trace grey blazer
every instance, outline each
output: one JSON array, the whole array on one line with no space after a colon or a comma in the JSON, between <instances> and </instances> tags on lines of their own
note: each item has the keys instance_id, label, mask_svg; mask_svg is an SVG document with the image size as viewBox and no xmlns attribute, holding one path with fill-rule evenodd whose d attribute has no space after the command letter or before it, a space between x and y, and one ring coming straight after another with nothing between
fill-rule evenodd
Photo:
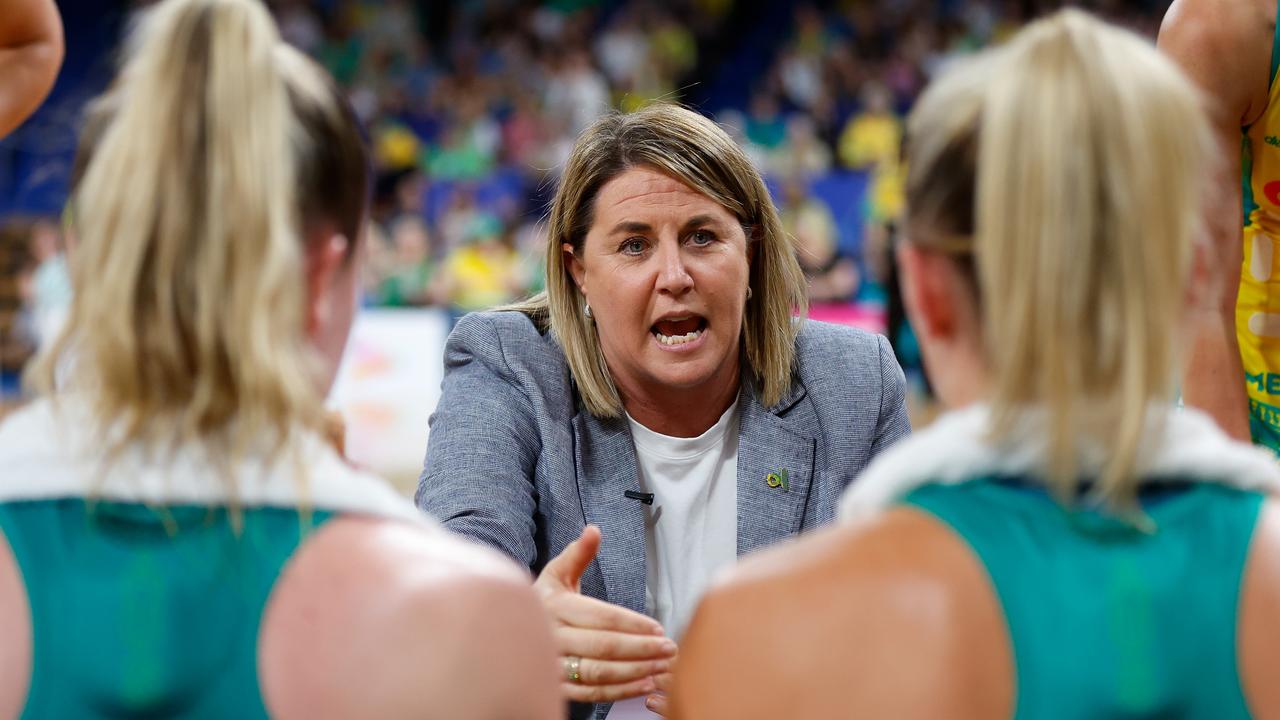
<instances>
[{"instance_id":1,"label":"grey blazer","mask_svg":"<svg viewBox=\"0 0 1280 720\"><path fill-rule=\"evenodd\" d=\"M646 581L645 506L623 494L639 488L635 450L626 419L601 420L588 413L578 399L563 352L551 337L540 332L527 316L516 312L471 313L459 322L447 340L442 395L432 419L427 452L415 502L451 529L498 548L535 572L576 538L588 522L602 528L601 550L582 578L582 592L643 613ZM740 398L737 531L739 556L832 520L840 493L879 451L909 432L902 373L885 338L846 327L806 320L796 342L797 371L790 393L774 407L761 406L750 383L745 381ZM786 470L789 484L771 488L766 477Z\"/></svg>"}]
</instances>

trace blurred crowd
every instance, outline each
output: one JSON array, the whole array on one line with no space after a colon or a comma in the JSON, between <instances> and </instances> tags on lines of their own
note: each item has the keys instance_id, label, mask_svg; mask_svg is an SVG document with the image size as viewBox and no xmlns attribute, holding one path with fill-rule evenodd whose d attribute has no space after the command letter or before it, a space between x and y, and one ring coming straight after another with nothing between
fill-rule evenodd
<instances>
[{"instance_id":1,"label":"blurred crowd","mask_svg":"<svg viewBox=\"0 0 1280 720\"><path fill-rule=\"evenodd\" d=\"M904 116L929 78L958 57L998 41L1054 3L1010 0L856 0L819 4L744 3L739 0L677 0L670 2L567 0L539 3L492 0L452 3L415 3L402 0L280 0L271 4L287 39L321 61L343 86L368 129L377 165L370 257L364 289L368 306L442 306L455 315L515 300L542 289L544 238L541 221L558 169L580 130L610 109L629 110L658 99L682 102L716 118L743 144L768 179L807 276L814 303L862 303L883 308L893 230L903 202L901 152ZM61 223L54 219L29 220L0 232L0 370L18 367L53 326L69 294ZM1153 37L1167 2L1090 2L1094 11Z\"/></svg>"},{"instance_id":2,"label":"blurred crowd","mask_svg":"<svg viewBox=\"0 0 1280 720\"><path fill-rule=\"evenodd\" d=\"M952 59L1001 40L1042 8L1031 2L861 0L823 8L806 3L784 8L776 30L750 33L761 46L744 48L726 37L766 11L729 0L686 0L670 3L569 1L541 4L484 2L429 8L399 0L384 2L288 0L276 6L287 39L314 55L344 84L371 133L379 165L378 238L368 286L370 303L385 305L440 304L464 312L539 290L541 242L539 221L548 189L578 132L602 113L666 99L691 103L728 127L770 179L810 280L815 303L881 299L880 253L902 203L902 118L927 80ZM1162 7L1129 2L1096 9L1153 37ZM836 183L828 194L816 191L832 173L855 173L863 178L861 197L848 198L849 183ZM708 92L729 85L729 93Z\"/></svg>"}]
</instances>

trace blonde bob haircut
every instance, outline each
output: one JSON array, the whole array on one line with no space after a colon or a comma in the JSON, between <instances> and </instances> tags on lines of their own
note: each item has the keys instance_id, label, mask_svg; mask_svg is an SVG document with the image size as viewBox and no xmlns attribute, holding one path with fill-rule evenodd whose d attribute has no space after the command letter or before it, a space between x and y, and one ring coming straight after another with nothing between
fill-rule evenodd
<instances>
[{"instance_id":1,"label":"blonde bob haircut","mask_svg":"<svg viewBox=\"0 0 1280 720\"><path fill-rule=\"evenodd\" d=\"M33 381L41 391L72 390L89 401L92 421L110 435L109 456L135 442L149 448L191 441L219 444L218 459L228 463L266 440L284 444L299 426L321 430L323 415L317 363L305 333L305 238L345 234L350 253L362 234L370 175L367 151L356 120L336 86L319 67L282 42L270 14L258 0L165 0L147 12L131 39L122 71L110 90L91 110L79 155L71 210L78 241L71 259L75 296L64 331L33 368Z\"/></svg>"},{"instance_id":2,"label":"blonde bob haircut","mask_svg":"<svg viewBox=\"0 0 1280 720\"><path fill-rule=\"evenodd\" d=\"M908 122L908 236L914 245L963 257L975 272L989 382L993 440L1029 441L1023 436L1012 437L1030 407L1044 413L1045 442L1045 474L1063 500L1077 497L1081 455L1105 458L1094 490L1114 505L1130 504L1143 461L1143 438L1159 430L1176 394L1194 243L1201 230L1215 145L1199 94L1174 65L1143 39L1075 10L1065 10L1031 24L1003 47L989 51L946 74L923 94Z\"/></svg>"},{"instance_id":3,"label":"blonde bob haircut","mask_svg":"<svg viewBox=\"0 0 1280 720\"><path fill-rule=\"evenodd\" d=\"M594 203L602 185L633 167L646 167L668 175L719 203L743 225L752 256L749 278L751 293L744 311L740 356L744 366L742 375L754 383L760 402L767 407L779 403L792 384L795 339L800 327L795 315L807 312L805 280L763 180L740 147L718 125L696 112L668 103L657 103L628 114L610 113L583 131L569 156L549 213L546 254L547 292L511 308L524 312L545 330L549 328L560 342L585 407L596 417L620 417L624 406L608 371L593 323L584 315L584 301L569 272L562 246L567 243L579 254L594 218Z\"/></svg>"}]
</instances>

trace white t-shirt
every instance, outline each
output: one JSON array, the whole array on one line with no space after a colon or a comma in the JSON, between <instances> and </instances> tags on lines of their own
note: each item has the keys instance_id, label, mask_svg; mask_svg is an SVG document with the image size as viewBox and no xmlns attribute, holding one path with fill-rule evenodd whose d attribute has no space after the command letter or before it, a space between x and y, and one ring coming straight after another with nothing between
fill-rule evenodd
<instances>
[{"instance_id":1,"label":"white t-shirt","mask_svg":"<svg viewBox=\"0 0 1280 720\"><path fill-rule=\"evenodd\" d=\"M696 438L671 437L654 432L628 417L637 456L641 490L654 495L654 503L646 508L646 612L662 624L670 637L678 639L682 635L702 594L718 570L733 564L737 554L737 465L739 420L736 400L712 427Z\"/></svg>"}]
</instances>

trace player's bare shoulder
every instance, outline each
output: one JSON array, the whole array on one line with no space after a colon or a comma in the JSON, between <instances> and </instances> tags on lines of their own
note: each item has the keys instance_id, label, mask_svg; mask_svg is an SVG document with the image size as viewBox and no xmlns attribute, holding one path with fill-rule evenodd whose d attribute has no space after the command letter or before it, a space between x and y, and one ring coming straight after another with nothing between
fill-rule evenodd
<instances>
[{"instance_id":1,"label":"player's bare shoulder","mask_svg":"<svg viewBox=\"0 0 1280 720\"><path fill-rule=\"evenodd\" d=\"M1267 106L1271 55L1277 10L1277 0L1173 0L1161 25L1158 41L1160 48L1174 59L1193 80L1217 100L1220 124L1247 125L1261 115Z\"/></svg>"},{"instance_id":2,"label":"player's bare shoulder","mask_svg":"<svg viewBox=\"0 0 1280 720\"><path fill-rule=\"evenodd\" d=\"M1249 556L1241 586L1237 627L1237 642L1241 684L1251 709L1257 717L1280 717L1280 685L1274 682L1274 669L1280 662L1280 502L1268 498L1260 511L1251 540Z\"/></svg>"},{"instance_id":3,"label":"player's bare shoulder","mask_svg":"<svg viewBox=\"0 0 1280 720\"><path fill-rule=\"evenodd\" d=\"M259 642L260 679L269 711L276 717L352 716L391 717L420 715L418 704L429 698L443 718L501 718L513 703L528 708L528 717L547 718L560 712L550 635L527 573L501 554L431 527L377 519L341 518L330 521L302 546L281 575L265 611ZM495 668L495 673L484 678L459 672L480 663ZM345 678L341 685L326 684L334 677Z\"/></svg>"},{"instance_id":4,"label":"player's bare shoulder","mask_svg":"<svg viewBox=\"0 0 1280 720\"><path fill-rule=\"evenodd\" d=\"M1004 633L1000 608L979 561L957 535L929 515L910 509L897 509L857 526L837 526L780 544L746 560L707 594L684 641L674 697L678 717L823 717L836 705L857 717L1007 717L1012 702L1009 644L990 641ZM762 696L759 687L787 688ZM808 658L804 663L779 662L779 658Z\"/></svg>"},{"instance_id":5,"label":"player's bare shoulder","mask_svg":"<svg viewBox=\"0 0 1280 720\"><path fill-rule=\"evenodd\" d=\"M32 661L30 609L26 591L17 561L4 535L0 532L0 633L6 640L0 647L0 667L6 670L0 674L0 717L17 717L21 715L29 689L30 673Z\"/></svg>"},{"instance_id":6,"label":"player's bare shoulder","mask_svg":"<svg viewBox=\"0 0 1280 720\"><path fill-rule=\"evenodd\" d=\"M1277 7L1276 0L1173 0L1164 17L1160 30L1161 42L1171 33L1189 34L1198 30L1205 39L1224 42L1243 40L1252 37L1270 38L1273 31Z\"/></svg>"}]
</instances>

